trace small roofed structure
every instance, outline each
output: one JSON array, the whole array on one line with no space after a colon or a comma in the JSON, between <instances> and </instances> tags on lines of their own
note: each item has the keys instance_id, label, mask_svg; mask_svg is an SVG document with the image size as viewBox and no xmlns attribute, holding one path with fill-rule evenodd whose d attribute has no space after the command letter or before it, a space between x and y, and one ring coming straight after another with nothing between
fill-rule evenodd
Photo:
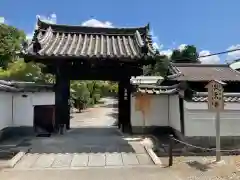
<instances>
[{"instance_id":1,"label":"small roofed structure","mask_svg":"<svg viewBox=\"0 0 240 180\"><path fill-rule=\"evenodd\" d=\"M138 76L143 74L143 65L155 64L155 56L160 54L152 47L152 41L149 24L143 27L129 28L112 28L92 27L52 24L44 22L38 19L33 38L30 44L25 46L21 53L26 62L33 61L42 63L46 65L45 72L51 73L56 75L55 94L56 107L55 116L56 114L57 125L65 125L69 129L69 114L68 101L70 92L69 91L69 86L70 80L110 80L119 82L119 128L121 125L124 132L125 126L130 132L131 127L130 120L130 99L131 89L130 78L133 76Z\"/></svg>"}]
</instances>

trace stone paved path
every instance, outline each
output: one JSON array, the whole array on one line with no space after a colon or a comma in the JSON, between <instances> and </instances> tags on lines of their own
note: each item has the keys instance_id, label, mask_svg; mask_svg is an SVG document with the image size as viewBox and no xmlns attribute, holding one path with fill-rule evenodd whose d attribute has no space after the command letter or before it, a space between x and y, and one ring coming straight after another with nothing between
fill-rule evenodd
<instances>
[{"instance_id":1,"label":"stone paved path","mask_svg":"<svg viewBox=\"0 0 240 180\"><path fill-rule=\"evenodd\" d=\"M29 153L24 156L15 166L14 169L35 169L58 168L72 168L95 167L113 167L154 165L151 159L140 142L138 141L129 141L119 132L117 128L112 126L115 121L113 114L117 112L113 105L116 101L113 99L106 99L105 104L100 107L91 109L85 113L73 114L73 119L71 120L72 128L70 131L63 135L54 135L49 138L37 138L28 139L23 143L31 149Z\"/></svg>"},{"instance_id":2,"label":"stone paved path","mask_svg":"<svg viewBox=\"0 0 240 180\"><path fill-rule=\"evenodd\" d=\"M15 165L14 169L27 169L32 168L30 169L53 168L70 168L93 167L129 166L137 165L135 166L148 165L153 165L152 161L147 153L142 151L144 150L142 146L138 144L131 144L131 146L138 150L134 152L124 152L119 149L115 152L108 152L108 147L101 152L96 152L99 147L84 147L90 149L90 153L85 152L81 153L80 152L72 153L47 153L49 154L41 153L29 153L24 156L22 160Z\"/></svg>"}]
</instances>

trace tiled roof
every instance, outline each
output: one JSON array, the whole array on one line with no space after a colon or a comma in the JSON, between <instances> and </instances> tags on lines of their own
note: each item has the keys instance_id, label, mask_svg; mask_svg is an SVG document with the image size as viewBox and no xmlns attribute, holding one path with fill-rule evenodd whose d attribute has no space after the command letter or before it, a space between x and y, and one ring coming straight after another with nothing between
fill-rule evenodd
<instances>
[{"instance_id":1,"label":"tiled roof","mask_svg":"<svg viewBox=\"0 0 240 180\"><path fill-rule=\"evenodd\" d=\"M224 101L227 102L240 102L240 93L224 93ZM197 102L207 102L208 100L208 98L207 93L200 93L193 95L192 100L192 101Z\"/></svg>"},{"instance_id":2,"label":"tiled roof","mask_svg":"<svg viewBox=\"0 0 240 180\"><path fill-rule=\"evenodd\" d=\"M19 91L17 88L9 86L8 85L0 84L0 91L11 92L15 92Z\"/></svg>"},{"instance_id":3,"label":"tiled roof","mask_svg":"<svg viewBox=\"0 0 240 180\"><path fill-rule=\"evenodd\" d=\"M143 93L146 94L153 94L157 95L164 94L173 94L178 92L178 85L168 86L163 86L147 85L139 85L137 88L137 92Z\"/></svg>"},{"instance_id":4,"label":"tiled roof","mask_svg":"<svg viewBox=\"0 0 240 180\"><path fill-rule=\"evenodd\" d=\"M97 27L75 26L64 25L50 24L38 20L38 25L34 35L33 41L25 48L24 55L33 56L56 57L60 58L62 57L89 58L116 59L120 59L133 60L142 59L143 55L146 54L150 57L154 56L156 52L155 51L152 45L152 41L151 37L148 32L149 30L149 26L142 27L136 28L103 28Z\"/></svg>"},{"instance_id":5,"label":"tiled roof","mask_svg":"<svg viewBox=\"0 0 240 180\"><path fill-rule=\"evenodd\" d=\"M225 64L199 64L181 63L183 64L179 63L177 64L173 64L178 70L179 71L175 73L181 73L181 75L177 77L173 78L174 80L185 81L208 81L212 80L231 81L240 81L240 73L236 71L229 67L229 65Z\"/></svg>"},{"instance_id":6,"label":"tiled roof","mask_svg":"<svg viewBox=\"0 0 240 180\"><path fill-rule=\"evenodd\" d=\"M15 92L23 92L23 91L27 92L31 92L42 91L42 90L47 91L53 91L54 87L52 84L37 84L33 82L26 82L10 81L0 80L0 91Z\"/></svg>"}]
</instances>

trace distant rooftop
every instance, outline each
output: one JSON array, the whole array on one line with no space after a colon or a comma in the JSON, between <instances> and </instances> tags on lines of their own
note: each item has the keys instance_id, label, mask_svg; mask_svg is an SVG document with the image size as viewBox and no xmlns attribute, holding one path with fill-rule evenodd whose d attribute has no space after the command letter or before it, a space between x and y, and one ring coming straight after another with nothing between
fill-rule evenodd
<instances>
[{"instance_id":1,"label":"distant rooftop","mask_svg":"<svg viewBox=\"0 0 240 180\"><path fill-rule=\"evenodd\" d=\"M205 64L185 63L176 63L172 65L175 66L178 70L177 74L178 73L180 72L181 75L175 78L173 78L174 80L183 81L208 81L212 80L229 81L240 81L240 73L234 70L227 64Z\"/></svg>"}]
</instances>

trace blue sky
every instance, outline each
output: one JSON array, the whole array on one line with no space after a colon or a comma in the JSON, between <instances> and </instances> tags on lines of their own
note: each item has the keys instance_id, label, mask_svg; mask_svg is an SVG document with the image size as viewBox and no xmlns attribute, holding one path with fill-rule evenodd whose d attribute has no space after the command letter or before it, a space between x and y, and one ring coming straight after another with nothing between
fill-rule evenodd
<instances>
[{"instance_id":1,"label":"blue sky","mask_svg":"<svg viewBox=\"0 0 240 180\"><path fill-rule=\"evenodd\" d=\"M123 0L114 2L109 0L89 0L85 1L81 0L70 0L66 1L48 0L35 1L31 0L22 0L19 4L14 0L1 0L0 5L0 16L5 18L5 23L18 27L28 33L32 33L36 20L36 15L38 15L43 19L49 19L60 24L81 24L85 22L85 25L95 25L120 27L123 26L142 26L149 23L155 40L158 45L161 49L163 53L170 53L173 48L183 47L183 44L191 44L196 45L201 55L207 54L213 52L225 51L226 49L240 48L240 25L239 14L240 0L234 0L229 1L225 0L203 0L199 1L193 0L150 0L146 1L140 0ZM210 63L222 62L226 59L232 59L240 57L240 52L236 52L220 57L216 56L202 59L204 63Z\"/></svg>"}]
</instances>

